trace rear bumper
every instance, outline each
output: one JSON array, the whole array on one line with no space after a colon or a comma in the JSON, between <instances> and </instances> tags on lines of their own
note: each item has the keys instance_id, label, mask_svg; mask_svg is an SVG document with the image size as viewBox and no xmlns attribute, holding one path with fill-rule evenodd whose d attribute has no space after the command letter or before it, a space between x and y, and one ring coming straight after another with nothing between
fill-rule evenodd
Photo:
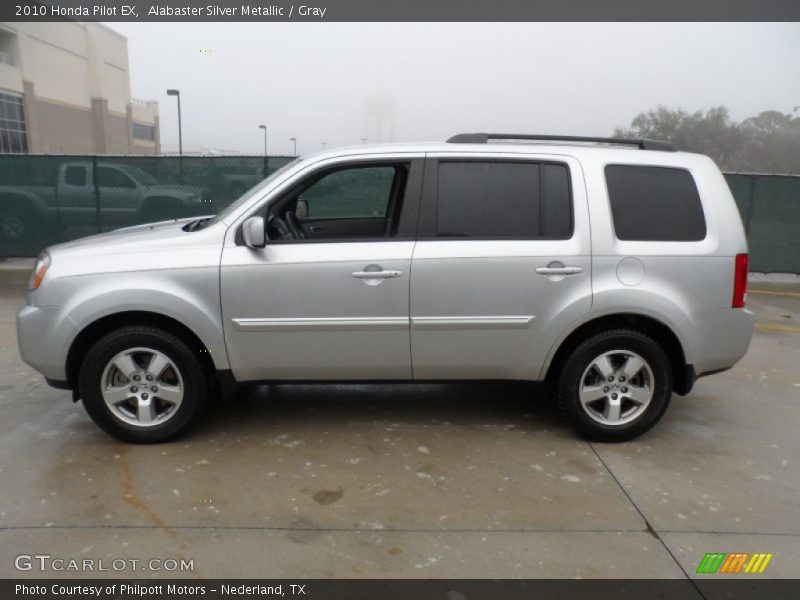
<instances>
[{"instance_id":1,"label":"rear bumper","mask_svg":"<svg viewBox=\"0 0 800 600\"><path fill-rule=\"evenodd\" d=\"M48 381L61 382L67 382L66 369L66 358L70 340L74 338L75 328L71 321L61 317L61 308L25 305L17 312L17 333L19 350L22 360L44 376Z\"/></svg>"},{"instance_id":2,"label":"rear bumper","mask_svg":"<svg viewBox=\"0 0 800 600\"><path fill-rule=\"evenodd\" d=\"M747 309L731 309L695 311L685 325L684 330L688 339L687 348L691 348L691 353L687 352L687 363L692 364L699 377L732 368L746 353L750 344L756 319L754 313Z\"/></svg>"}]
</instances>

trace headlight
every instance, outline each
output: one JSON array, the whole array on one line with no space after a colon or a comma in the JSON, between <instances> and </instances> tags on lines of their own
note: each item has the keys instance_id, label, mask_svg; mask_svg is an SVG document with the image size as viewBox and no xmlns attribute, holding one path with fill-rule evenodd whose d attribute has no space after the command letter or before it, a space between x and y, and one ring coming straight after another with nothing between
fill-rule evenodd
<instances>
[{"instance_id":1,"label":"headlight","mask_svg":"<svg viewBox=\"0 0 800 600\"><path fill-rule=\"evenodd\" d=\"M29 290L32 291L39 288L51 264L51 256L45 251L40 254L35 264L33 272L29 281Z\"/></svg>"}]
</instances>

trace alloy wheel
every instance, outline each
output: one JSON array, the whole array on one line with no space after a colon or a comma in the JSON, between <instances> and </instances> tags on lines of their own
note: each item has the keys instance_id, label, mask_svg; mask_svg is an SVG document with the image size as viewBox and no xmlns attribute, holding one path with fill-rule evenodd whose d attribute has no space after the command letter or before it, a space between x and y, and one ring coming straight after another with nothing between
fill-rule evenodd
<instances>
[{"instance_id":1,"label":"alloy wheel","mask_svg":"<svg viewBox=\"0 0 800 600\"><path fill-rule=\"evenodd\" d=\"M614 350L603 353L592 360L584 371L580 381L579 393L580 405L588 416L600 424L611 426L619 426L630 422L642 415L649 405L654 395L654 378L652 368L640 354L627 350Z\"/></svg>"},{"instance_id":2,"label":"alloy wheel","mask_svg":"<svg viewBox=\"0 0 800 600\"><path fill-rule=\"evenodd\" d=\"M126 423L141 427L150 427L164 423L177 413L184 396L184 386L181 374L174 362L162 352L150 348L138 347L120 352L109 361L103 372L101 380L101 390L104 401L114 416Z\"/></svg>"}]
</instances>

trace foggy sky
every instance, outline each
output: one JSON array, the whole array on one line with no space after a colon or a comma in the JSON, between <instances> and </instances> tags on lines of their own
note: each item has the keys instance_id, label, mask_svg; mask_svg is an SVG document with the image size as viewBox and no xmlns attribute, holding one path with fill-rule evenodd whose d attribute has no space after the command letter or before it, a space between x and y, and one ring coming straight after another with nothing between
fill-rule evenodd
<instances>
[{"instance_id":1,"label":"foggy sky","mask_svg":"<svg viewBox=\"0 0 800 600\"><path fill-rule=\"evenodd\" d=\"M628 124L637 113L660 104L692 110L725 104L736 121L772 108L790 113L800 102L800 24L622 24L474 23L252 24L114 23L108 25L128 37L132 95L160 101L162 145L177 145L177 113L174 99L165 95L167 87L181 89L184 144L253 153L263 153L263 132L256 127L262 122L269 126L269 154L292 152L290 137L298 138L298 153L319 151L322 141L331 146L358 144L363 136L377 142L377 118L367 118L368 110L392 114L381 119L381 141L440 141L457 132L478 131L610 135L615 126Z\"/></svg>"}]
</instances>

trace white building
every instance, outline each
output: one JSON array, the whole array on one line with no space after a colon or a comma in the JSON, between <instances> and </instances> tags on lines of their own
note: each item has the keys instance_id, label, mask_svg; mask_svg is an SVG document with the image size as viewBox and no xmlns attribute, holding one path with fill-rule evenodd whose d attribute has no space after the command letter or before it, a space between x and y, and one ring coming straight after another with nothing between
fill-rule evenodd
<instances>
[{"instance_id":1,"label":"white building","mask_svg":"<svg viewBox=\"0 0 800 600\"><path fill-rule=\"evenodd\" d=\"M156 154L160 152L158 102L140 101L131 97L126 37L99 23L63 22L37 23L0 23L0 152L67 154Z\"/></svg>"}]
</instances>

